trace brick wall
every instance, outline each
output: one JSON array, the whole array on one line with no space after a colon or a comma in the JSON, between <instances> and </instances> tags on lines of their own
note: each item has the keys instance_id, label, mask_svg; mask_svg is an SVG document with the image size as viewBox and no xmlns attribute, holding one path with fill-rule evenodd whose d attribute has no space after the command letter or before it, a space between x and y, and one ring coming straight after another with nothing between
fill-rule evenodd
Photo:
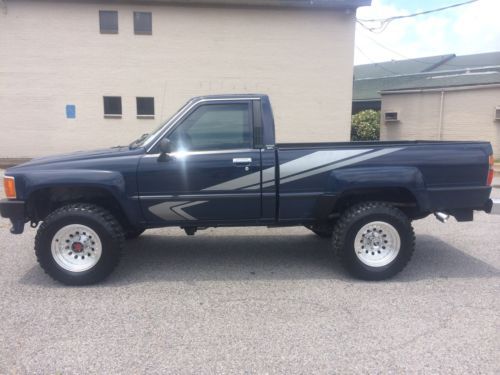
<instances>
[{"instance_id":1,"label":"brick wall","mask_svg":"<svg viewBox=\"0 0 500 375\"><path fill-rule=\"evenodd\" d=\"M0 127L2 142L0 157L29 157L58 152L126 144L139 135L149 131L170 115L192 96L209 94L257 92L270 94L276 117L278 142L347 140L349 136L354 36L354 15L344 11L328 10L241 8L128 4L76 2L10 1L4 14L0 10ZM99 34L99 9L119 11L119 34ZM153 15L153 35L133 35L133 11L151 11ZM155 98L156 116L154 120L136 118L135 96L151 96ZM103 115L103 95L122 96L123 115L121 119L105 119ZM65 104L76 104L76 119L65 119Z\"/></svg>"},{"instance_id":2,"label":"brick wall","mask_svg":"<svg viewBox=\"0 0 500 375\"><path fill-rule=\"evenodd\" d=\"M500 155L500 121L495 121L495 108L500 105L500 87L486 87L460 90L445 91L443 99L442 140L483 140L491 142L495 155ZM441 92L427 92L418 93L406 93L382 95L382 113L381 140L395 140L399 139L410 140L420 139L439 140L439 129L441 98ZM395 123L384 123L383 116L386 111L398 111L400 121Z\"/></svg>"}]
</instances>

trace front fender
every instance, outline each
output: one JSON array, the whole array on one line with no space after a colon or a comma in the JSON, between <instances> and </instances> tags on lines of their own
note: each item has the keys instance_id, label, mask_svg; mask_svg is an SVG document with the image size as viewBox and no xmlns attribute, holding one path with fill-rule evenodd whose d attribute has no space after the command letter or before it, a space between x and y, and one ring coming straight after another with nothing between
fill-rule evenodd
<instances>
[{"instance_id":1,"label":"front fender","mask_svg":"<svg viewBox=\"0 0 500 375\"><path fill-rule=\"evenodd\" d=\"M16 188L21 199L26 199L34 192L41 189L53 187L88 187L101 188L107 190L120 201L126 198L126 194L125 181L121 173L113 171L72 169L66 169L62 170L47 170L31 171L16 178Z\"/></svg>"},{"instance_id":2,"label":"front fender","mask_svg":"<svg viewBox=\"0 0 500 375\"><path fill-rule=\"evenodd\" d=\"M8 174L15 177L16 185L16 190L19 200L27 200L34 193L46 188L93 188L105 190L111 194L119 204L130 223L136 224L142 221L142 215L137 200L128 197L126 183L125 179L121 173L116 171L80 169L64 169L60 170L48 169L41 170L30 170L28 174L26 171L10 173Z\"/></svg>"}]
</instances>

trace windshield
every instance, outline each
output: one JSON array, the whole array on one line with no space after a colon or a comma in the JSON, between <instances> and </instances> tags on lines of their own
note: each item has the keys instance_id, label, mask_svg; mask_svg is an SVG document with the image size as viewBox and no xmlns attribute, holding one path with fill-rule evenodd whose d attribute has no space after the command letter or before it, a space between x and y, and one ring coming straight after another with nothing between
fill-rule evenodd
<instances>
[{"instance_id":1,"label":"windshield","mask_svg":"<svg viewBox=\"0 0 500 375\"><path fill-rule=\"evenodd\" d=\"M166 125L172 120L177 117L179 113L180 113L189 105L191 101L190 101L183 106L172 116L167 120L163 122L155 129L150 133L146 133L141 136L129 144L129 148L132 149L147 145L154 140L159 133L164 127Z\"/></svg>"}]
</instances>

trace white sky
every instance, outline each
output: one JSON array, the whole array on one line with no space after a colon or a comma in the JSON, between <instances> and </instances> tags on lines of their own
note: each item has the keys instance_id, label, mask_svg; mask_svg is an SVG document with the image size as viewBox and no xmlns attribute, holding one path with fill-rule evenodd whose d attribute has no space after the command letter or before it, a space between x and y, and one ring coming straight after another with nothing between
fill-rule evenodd
<instances>
[{"instance_id":1,"label":"white sky","mask_svg":"<svg viewBox=\"0 0 500 375\"><path fill-rule=\"evenodd\" d=\"M478 2L447 10L426 15L393 21L382 33L371 33L359 25L356 26L356 32L355 65L376 62L454 53L458 55L462 55L486 52L500 51L500 0L479 0ZM359 8L357 14L358 19L373 19L386 18L391 16L408 14L458 3L465 0L426 0L418 1L406 0L372 0L372 6ZM394 51L385 50L380 44Z\"/></svg>"}]
</instances>

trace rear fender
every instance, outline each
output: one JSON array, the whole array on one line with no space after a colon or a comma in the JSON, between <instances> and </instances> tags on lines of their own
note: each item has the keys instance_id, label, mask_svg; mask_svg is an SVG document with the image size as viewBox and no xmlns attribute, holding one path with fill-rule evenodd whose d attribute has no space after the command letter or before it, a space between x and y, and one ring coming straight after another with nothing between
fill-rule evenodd
<instances>
[{"instance_id":1,"label":"rear fender","mask_svg":"<svg viewBox=\"0 0 500 375\"><path fill-rule=\"evenodd\" d=\"M318 200L318 206L316 211L318 216L332 213L339 199L353 192L379 192L390 191L396 189L403 189L409 192L414 197L420 212L426 212L429 206L429 200L426 192L424 180L420 171L416 167L383 166L379 167L358 167L341 169L333 171L330 175L327 183L326 194Z\"/></svg>"}]
</instances>

